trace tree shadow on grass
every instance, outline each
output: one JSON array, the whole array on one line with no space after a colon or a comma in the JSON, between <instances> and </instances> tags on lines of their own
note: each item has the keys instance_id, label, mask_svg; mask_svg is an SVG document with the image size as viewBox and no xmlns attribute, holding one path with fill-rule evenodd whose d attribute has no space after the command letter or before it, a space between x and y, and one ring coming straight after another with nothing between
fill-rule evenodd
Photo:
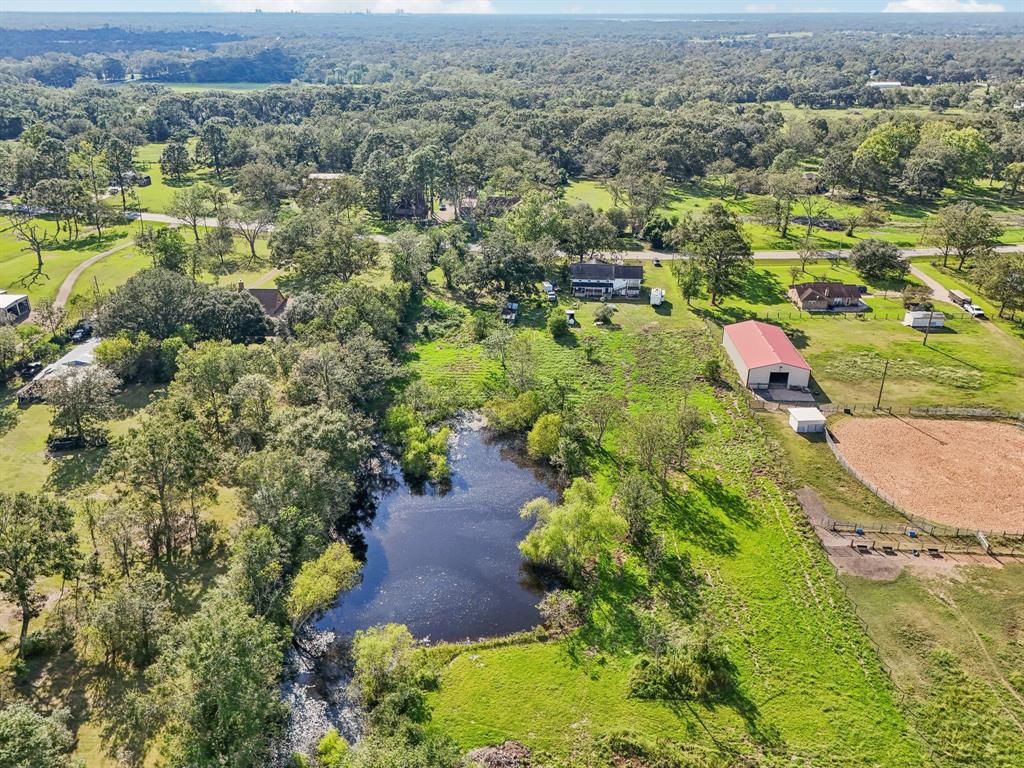
<instances>
[{"instance_id":1,"label":"tree shadow on grass","mask_svg":"<svg viewBox=\"0 0 1024 768\"><path fill-rule=\"evenodd\" d=\"M51 251L104 251L124 238L124 233L114 229L107 229L101 235L95 233L69 241L63 241L46 250Z\"/></svg>"},{"instance_id":2,"label":"tree shadow on grass","mask_svg":"<svg viewBox=\"0 0 1024 768\"><path fill-rule=\"evenodd\" d=\"M711 505L720 510L732 521L739 523L750 529L756 529L759 524L744 494L736 490L726 487L719 478L696 473L691 479L693 485Z\"/></svg>"},{"instance_id":3,"label":"tree shadow on grass","mask_svg":"<svg viewBox=\"0 0 1024 768\"><path fill-rule=\"evenodd\" d=\"M162 560L157 562L153 567L165 577L168 587L168 598L175 613L181 615L189 615L197 611L201 601L216 579L226 571L222 550L219 546L210 556L203 558L184 556L177 560L169 562Z\"/></svg>"},{"instance_id":4,"label":"tree shadow on grass","mask_svg":"<svg viewBox=\"0 0 1024 768\"><path fill-rule=\"evenodd\" d=\"M785 301L785 287L776 275L765 270L754 269L749 271L742 290L741 297L752 304L761 304L766 305L779 303Z\"/></svg>"},{"instance_id":5,"label":"tree shadow on grass","mask_svg":"<svg viewBox=\"0 0 1024 768\"><path fill-rule=\"evenodd\" d=\"M681 494L668 494L664 501L664 507L669 523L688 541L708 551L726 555L735 553L737 546L736 539L728 529L723 518L718 513L713 502L703 493L698 484L694 482L694 487Z\"/></svg>"},{"instance_id":6,"label":"tree shadow on grass","mask_svg":"<svg viewBox=\"0 0 1024 768\"><path fill-rule=\"evenodd\" d=\"M99 470L108 452L108 447L99 447L83 450L53 458L53 466L46 484L54 491L67 491L78 487L94 479Z\"/></svg>"}]
</instances>

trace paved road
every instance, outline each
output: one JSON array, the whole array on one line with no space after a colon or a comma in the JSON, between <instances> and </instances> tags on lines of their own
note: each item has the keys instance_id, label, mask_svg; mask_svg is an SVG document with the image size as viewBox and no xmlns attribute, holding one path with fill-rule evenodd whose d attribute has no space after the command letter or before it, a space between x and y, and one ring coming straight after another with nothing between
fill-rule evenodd
<instances>
[{"instance_id":1,"label":"paved road","mask_svg":"<svg viewBox=\"0 0 1024 768\"><path fill-rule=\"evenodd\" d=\"M134 242L128 241L91 257L79 264L68 274L58 290L53 304L57 307L63 307L70 297L75 284L78 279L84 271L97 262L106 257L133 246Z\"/></svg>"},{"instance_id":2,"label":"paved road","mask_svg":"<svg viewBox=\"0 0 1024 768\"><path fill-rule=\"evenodd\" d=\"M911 264L910 269L911 274L931 289L931 296L934 300L947 303L962 310L962 308L954 304L948 297L948 290L937 280L924 272L919 268Z\"/></svg>"}]
</instances>

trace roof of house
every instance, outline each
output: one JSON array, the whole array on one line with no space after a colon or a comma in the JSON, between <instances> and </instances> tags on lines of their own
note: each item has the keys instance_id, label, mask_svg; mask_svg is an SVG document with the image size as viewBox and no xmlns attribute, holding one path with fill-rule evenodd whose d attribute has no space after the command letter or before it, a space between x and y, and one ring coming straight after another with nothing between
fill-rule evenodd
<instances>
[{"instance_id":1,"label":"roof of house","mask_svg":"<svg viewBox=\"0 0 1024 768\"><path fill-rule=\"evenodd\" d=\"M794 288L801 302L810 299L818 299L823 300L829 298L860 298L860 291L858 286L838 283L822 282L809 282L795 285Z\"/></svg>"},{"instance_id":2,"label":"roof of house","mask_svg":"<svg viewBox=\"0 0 1024 768\"><path fill-rule=\"evenodd\" d=\"M270 316L274 316L281 312L287 302L287 298L278 288L250 288L246 291L260 303L265 313Z\"/></svg>"},{"instance_id":3,"label":"roof of house","mask_svg":"<svg viewBox=\"0 0 1024 768\"><path fill-rule=\"evenodd\" d=\"M95 349L102 340L98 337L93 337L88 340L75 346L64 355L56 361L48 365L34 377L33 382L52 376L57 373L71 370L92 365L95 360Z\"/></svg>"},{"instance_id":4,"label":"roof of house","mask_svg":"<svg viewBox=\"0 0 1024 768\"><path fill-rule=\"evenodd\" d=\"M725 326L724 332L732 342L748 369L783 364L802 369L811 370L809 365L780 327L754 320L749 320Z\"/></svg>"},{"instance_id":5,"label":"roof of house","mask_svg":"<svg viewBox=\"0 0 1024 768\"><path fill-rule=\"evenodd\" d=\"M571 279L576 280L599 280L628 279L643 280L643 267L639 265L623 265L594 262L575 263L570 266Z\"/></svg>"}]
</instances>

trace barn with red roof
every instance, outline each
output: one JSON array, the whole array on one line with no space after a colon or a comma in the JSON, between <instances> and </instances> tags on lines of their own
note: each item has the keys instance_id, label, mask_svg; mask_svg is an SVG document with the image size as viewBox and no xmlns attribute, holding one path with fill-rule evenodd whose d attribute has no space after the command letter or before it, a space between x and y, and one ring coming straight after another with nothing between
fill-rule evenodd
<instances>
[{"instance_id":1,"label":"barn with red roof","mask_svg":"<svg viewBox=\"0 0 1024 768\"><path fill-rule=\"evenodd\" d=\"M755 319L728 325L724 327L723 344L744 385L752 389L760 389L770 387L808 387L811 368L781 328Z\"/></svg>"}]
</instances>

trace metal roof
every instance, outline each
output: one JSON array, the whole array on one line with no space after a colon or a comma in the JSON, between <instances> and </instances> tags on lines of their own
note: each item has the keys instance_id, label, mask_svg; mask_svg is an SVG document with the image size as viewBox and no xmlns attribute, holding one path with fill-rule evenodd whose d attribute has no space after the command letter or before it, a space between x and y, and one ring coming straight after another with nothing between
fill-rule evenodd
<instances>
[{"instance_id":1,"label":"metal roof","mask_svg":"<svg viewBox=\"0 0 1024 768\"><path fill-rule=\"evenodd\" d=\"M573 280L603 280L626 279L643 280L643 267L639 265L623 265L594 262L575 263L570 266L570 272Z\"/></svg>"},{"instance_id":2,"label":"metal roof","mask_svg":"<svg viewBox=\"0 0 1024 768\"><path fill-rule=\"evenodd\" d=\"M806 370L812 369L780 327L754 320L749 320L725 326L724 333L732 342L748 369L782 364Z\"/></svg>"}]
</instances>

